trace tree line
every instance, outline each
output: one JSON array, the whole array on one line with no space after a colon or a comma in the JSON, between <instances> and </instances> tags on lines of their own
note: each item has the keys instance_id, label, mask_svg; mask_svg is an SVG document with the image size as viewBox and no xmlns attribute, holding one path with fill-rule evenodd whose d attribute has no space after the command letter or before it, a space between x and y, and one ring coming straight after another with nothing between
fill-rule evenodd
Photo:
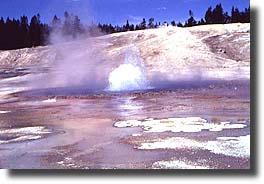
<instances>
[{"instance_id":1,"label":"tree line","mask_svg":"<svg viewBox=\"0 0 264 184\"><path fill-rule=\"evenodd\" d=\"M81 34L85 33L85 28L81 23L79 17L69 13L65 11L64 16L64 22L59 18L55 15L50 25L42 23L40 19L40 15L39 14L32 16L30 23L27 16L23 16L18 19L10 19L9 17L5 20L1 16L0 23L0 50L6 50L24 48L29 47L27 48L38 46L44 46L49 44L49 38L52 32L60 32L60 34L74 38Z\"/></svg>"},{"instance_id":2,"label":"tree line","mask_svg":"<svg viewBox=\"0 0 264 184\"><path fill-rule=\"evenodd\" d=\"M250 22L250 8L245 8L242 12L238 8L232 7L231 14L230 16L227 11L225 13L221 4L217 4L214 8L209 7L205 13L204 17L197 21L194 17L194 12L191 10L189 10L189 18L184 23L180 22L173 21L169 22L155 22L155 18L149 18L148 21L144 18L138 25L130 24L128 20L126 22L123 26L108 24L92 24L89 26L84 26L81 22L78 16L65 12L63 21L55 15L50 25L41 22L39 14L33 16L29 22L27 16L21 16L20 19L10 19L9 17L5 20L1 16L0 23L0 50L6 50L24 48L28 47L42 46L50 44L48 39L53 32L59 32L59 33L69 37L74 38L84 34L89 34L93 36L98 36L98 30L104 34L108 34L120 32L140 30L157 28L164 25L166 26L169 25L181 27L188 27L200 25L213 24L241 23L245 23Z\"/></svg>"},{"instance_id":3,"label":"tree line","mask_svg":"<svg viewBox=\"0 0 264 184\"><path fill-rule=\"evenodd\" d=\"M166 26L170 25L180 27L190 27L200 25L212 24L216 24L241 23L249 23L250 21L250 7L246 8L242 11L241 11L233 6L231 11L231 15L228 14L228 12L224 12L224 10L221 4L222 3L215 5L215 8L209 7L205 13L204 17L197 21L194 17L194 12L191 10L189 10L189 18L184 23L180 22L177 22L174 20L169 23L170 22L155 22L154 18L149 18L148 23L144 17L142 21L142 22L138 24L134 25L135 24L129 24L129 21L127 20L125 25L121 26L114 26L111 24L98 24L98 28L99 28L104 32L108 34L111 33L121 32L128 31L142 30L146 29L157 28L161 26Z\"/></svg>"},{"instance_id":4,"label":"tree line","mask_svg":"<svg viewBox=\"0 0 264 184\"><path fill-rule=\"evenodd\" d=\"M40 19L40 15L38 14L39 15L34 15L31 19L31 20L29 24L27 16L22 16L19 20L7 18L5 21L1 16L0 23L0 50L18 49L19 48L30 47L44 45L45 41L45 39L48 35L49 26L46 24L41 23Z\"/></svg>"}]
</instances>

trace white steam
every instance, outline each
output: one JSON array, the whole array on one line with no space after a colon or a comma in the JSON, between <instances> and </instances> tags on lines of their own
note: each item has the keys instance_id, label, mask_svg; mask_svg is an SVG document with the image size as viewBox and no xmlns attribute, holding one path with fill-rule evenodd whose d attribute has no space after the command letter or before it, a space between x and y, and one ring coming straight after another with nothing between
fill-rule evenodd
<instances>
[{"instance_id":1,"label":"white steam","mask_svg":"<svg viewBox=\"0 0 264 184\"><path fill-rule=\"evenodd\" d=\"M82 86L88 89L97 89L99 88L103 90L107 85L106 80L107 82L108 75L106 71L102 71L99 74L99 68L102 68L101 64L104 59L104 55L99 51L102 51L106 45L105 42L96 40L91 36L89 31L87 29L85 32L74 37L67 35L65 35L61 29L54 29L51 34L49 40L52 45L49 48L49 53L51 56L52 64L48 73L44 73L40 78L34 80L32 85L37 89L66 88L73 88ZM94 29L93 32L97 31L99 35L100 31L95 29Z\"/></svg>"},{"instance_id":2,"label":"white steam","mask_svg":"<svg viewBox=\"0 0 264 184\"><path fill-rule=\"evenodd\" d=\"M141 79L145 77L144 76L139 67L131 64L122 64L110 74L109 79L109 90L112 91L118 91L133 90L137 90L142 88L145 84L145 81Z\"/></svg>"},{"instance_id":3,"label":"white steam","mask_svg":"<svg viewBox=\"0 0 264 184\"><path fill-rule=\"evenodd\" d=\"M149 87L149 83L147 79L143 60L144 59L140 58L138 49L133 45L128 47L129 49L126 53L125 59L123 64L122 64L117 68L110 73L109 78L109 85L107 89L107 90L112 91L126 91L141 90L148 89Z\"/></svg>"}]
</instances>

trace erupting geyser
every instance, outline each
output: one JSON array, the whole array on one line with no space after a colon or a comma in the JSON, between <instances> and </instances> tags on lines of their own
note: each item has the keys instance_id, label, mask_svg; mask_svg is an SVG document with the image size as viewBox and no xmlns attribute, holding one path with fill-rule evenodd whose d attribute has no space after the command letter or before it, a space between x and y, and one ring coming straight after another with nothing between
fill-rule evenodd
<instances>
[{"instance_id":1,"label":"erupting geyser","mask_svg":"<svg viewBox=\"0 0 264 184\"><path fill-rule=\"evenodd\" d=\"M145 72L143 61L138 55L139 55L137 49L133 51L130 50L126 55L124 64L121 65L110 73L109 78L109 85L107 89L107 90L112 91L126 91L141 90L148 89L149 87Z\"/></svg>"},{"instance_id":2,"label":"erupting geyser","mask_svg":"<svg viewBox=\"0 0 264 184\"><path fill-rule=\"evenodd\" d=\"M110 74L109 79L109 90L112 91L121 91L138 90L144 88L146 82L143 74L140 68L131 64L122 64Z\"/></svg>"}]
</instances>

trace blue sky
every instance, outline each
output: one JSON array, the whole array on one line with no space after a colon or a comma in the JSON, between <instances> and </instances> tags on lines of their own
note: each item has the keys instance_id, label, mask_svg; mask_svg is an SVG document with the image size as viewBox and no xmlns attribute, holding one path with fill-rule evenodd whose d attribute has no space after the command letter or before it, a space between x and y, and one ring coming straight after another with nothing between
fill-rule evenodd
<instances>
[{"instance_id":1,"label":"blue sky","mask_svg":"<svg viewBox=\"0 0 264 184\"><path fill-rule=\"evenodd\" d=\"M131 22L136 23L140 22L144 16L147 19L153 16L157 22L170 21L175 20L176 22L180 21L184 22L188 17L188 11L191 9L194 13L196 19L203 17L205 12L209 6L214 6L219 3L222 3L224 10L230 12L233 4L241 10L249 6L249 0L0 0L0 16L5 17L18 18L22 15L26 15L30 17L35 14L40 13L42 22L50 23L55 14L62 18L64 11L67 11L78 15L83 23L89 23L92 21L96 23L100 22L103 23L124 24L127 19Z\"/></svg>"}]
</instances>

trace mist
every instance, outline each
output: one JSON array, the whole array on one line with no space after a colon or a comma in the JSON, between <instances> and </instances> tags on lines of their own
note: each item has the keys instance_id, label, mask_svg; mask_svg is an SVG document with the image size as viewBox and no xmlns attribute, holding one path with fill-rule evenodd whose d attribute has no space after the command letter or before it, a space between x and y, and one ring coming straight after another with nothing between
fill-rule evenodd
<instances>
[{"instance_id":1,"label":"mist","mask_svg":"<svg viewBox=\"0 0 264 184\"><path fill-rule=\"evenodd\" d=\"M109 80L108 78L109 83L107 89L105 90L112 91L127 91L140 90L144 90L150 88L148 78L147 80L145 65L144 67L144 62L140 55L138 48L134 45L130 44L127 48L125 52L125 58L123 63L109 74Z\"/></svg>"},{"instance_id":2,"label":"mist","mask_svg":"<svg viewBox=\"0 0 264 184\"><path fill-rule=\"evenodd\" d=\"M107 87L106 73L99 70L100 66L104 61L105 57L102 51L107 44L103 41L100 41L90 34L89 29L80 24L77 30L76 27L76 22L79 21L77 17L70 14L68 20L62 25L58 20L57 25L53 25L48 41L50 44L49 49L49 53L51 60L48 73L43 73L30 84L33 89L41 89L64 88L81 88L94 89L101 90ZM100 31L93 27L93 34L103 35ZM65 29L65 24L67 25Z\"/></svg>"},{"instance_id":3,"label":"mist","mask_svg":"<svg viewBox=\"0 0 264 184\"><path fill-rule=\"evenodd\" d=\"M170 69L150 68L153 66L145 66L145 61L142 56L142 48L138 45L137 34L133 37L123 43L122 37L114 44L115 35L108 36L96 37L88 32L90 31L84 31L84 26L80 24L76 29L74 26L78 25L79 19L70 14L66 29L62 29L62 25L55 25L50 35L49 40L51 44L49 47L50 54L54 56L48 72L43 74L39 77L34 79L32 83L33 89L44 89L45 94L63 95L70 94L82 94L116 92L127 92L144 90L167 89L188 88L205 87L211 84L215 84L224 80L240 80L241 75L244 71L239 69L237 72L231 71L220 71L216 72L208 70L202 66L199 57L191 56L188 61L190 66L181 67ZM166 60L166 54L155 56L159 59L155 62L165 64L171 62ZM116 55L109 52L109 45L119 49ZM104 35L98 30L93 28L93 33L100 35ZM246 72L244 76L248 76Z\"/></svg>"}]
</instances>

